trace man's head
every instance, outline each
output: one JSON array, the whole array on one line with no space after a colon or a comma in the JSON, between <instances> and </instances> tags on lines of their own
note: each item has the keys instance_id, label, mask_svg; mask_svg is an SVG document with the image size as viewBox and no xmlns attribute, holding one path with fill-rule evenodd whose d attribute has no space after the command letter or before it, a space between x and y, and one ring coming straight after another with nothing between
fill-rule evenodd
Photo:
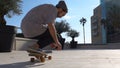
<instances>
[{"instance_id":1,"label":"man's head","mask_svg":"<svg viewBox=\"0 0 120 68\"><path fill-rule=\"evenodd\" d=\"M68 11L67 7L64 1L61 0L56 6L58 11L57 16L58 17L63 17L65 14L66 16L66 14Z\"/></svg>"}]
</instances>

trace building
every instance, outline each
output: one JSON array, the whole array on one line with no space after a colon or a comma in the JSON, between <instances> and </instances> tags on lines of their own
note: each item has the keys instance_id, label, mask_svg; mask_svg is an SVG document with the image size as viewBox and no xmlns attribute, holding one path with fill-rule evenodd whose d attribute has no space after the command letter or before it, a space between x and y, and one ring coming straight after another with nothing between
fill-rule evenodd
<instances>
[{"instance_id":1,"label":"building","mask_svg":"<svg viewBox=\"0 0 120 68\"><path fill-rule=\"evenodd\" d=\"M94 11L93 11L93 16L91 17L91 31L92 33L91 34L92 36L91 37L92 37L92 44L106 44L107 43L107 36L106 35L108 35L106 34L107 33L105 28L105 25L101 22L101 20L106 19L106 3L105 3L105 0L101 0L101 4L99 6L94 9ZM96 23L94 24L94 23ZM96 24L96 25L95 25Z\"/></svg>"},{"instance_id":2,"label":"building","mask_svg":"<svg viewBox=\"0 0 120 68\"><path fill-rule=\"evenodd\" d=\"M104 44L114 42L120 42L120 39L117 37L120 37L120 33L119 33L116 35L109 35L108 32L108 26L109 24L107 24L107 28L106 25L106 23L108 23L106 20L108 19L108 12L112 10L108 10L108 7L110 7L112 3L113 4L119 6L120 6L119 2L120 4L120 0L100 0L101 4L94 9L93 16L91 18L91 30L92 34L91 32L92 37L91 35L92 39L92 44ZM115 33L111 32L114 34L117 34ZM111 21L108 22L110 23Z\"/></svg>"},{"instance_id":3,"label":"building","mask_svg":"<svg viewBox=\"0 0 120 68\"><path fill-rule=\"evenodd\" d=\"M106 2L106 9L107 15L106 16L108 20L109 25L108 23L107 28L108 26L107 31L107 42L110 43L116 43L120 42L120 19L119 21L120 17L120 3L119 5L120 1L120 0L110 0ZM110 10L110 8L111 8L111 9ZM112 14L112 15L111 16L111 14Z\"/></svg>"},{"instance_id":4,"label":"building","mask_svg":"<svg viewBox=\"0 0 120 68\"><path fill-rule=\"evenodd\" d=\"M91 35L92 39L92 44L101 44L102 42L102 36L101 23L101 6L100 5L94 9L93 16L91 18L91 30L92 34L91 32L92 37Z\"/></svg>"}]
</instances>

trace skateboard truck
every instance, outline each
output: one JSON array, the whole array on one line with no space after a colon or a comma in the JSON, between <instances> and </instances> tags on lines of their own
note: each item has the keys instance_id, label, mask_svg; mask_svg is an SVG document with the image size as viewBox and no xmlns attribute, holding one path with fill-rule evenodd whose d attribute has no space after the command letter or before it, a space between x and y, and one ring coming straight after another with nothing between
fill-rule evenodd
<instances>
[{"instance_id":1,"label":"skateboard truck","mask_svg":"<svg viewBox=\"0 0 120 68\"><path fill-rule=\"evenodd\" d=\"M52 59L52 56L48 56L46 53L42 52L34 51L35 50L31 51L33 50L28 51L30 50L26 51L29 53L29 56L33 56L37 58L39 60L41 61L39 62L45 62L45 58L49 58L47 59L50 60ZM33 62L35 61L35 58L30 58L30 61Z\"/></svg>"}]
</instances>

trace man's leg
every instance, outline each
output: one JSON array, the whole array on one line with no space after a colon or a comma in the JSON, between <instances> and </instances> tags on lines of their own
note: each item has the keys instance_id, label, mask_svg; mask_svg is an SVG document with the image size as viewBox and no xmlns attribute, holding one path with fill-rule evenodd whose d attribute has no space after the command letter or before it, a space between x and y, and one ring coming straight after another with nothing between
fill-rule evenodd
<instances>
[{"instance_id":1,"label":"man's leg","mask_svg":"<svg viewBox=\"0 0 120 68\"><path fill-rule=\"evenodd\" d=\"M37 43L32 46L32 48L35 48L37 50L41 49L47 46L50 46L52 42L53 44L54 42L52 38L48 29L41 35L38 35L38 36L31 38L33 39L37 39L38 40Z\"/></svg>"}]
</instances>

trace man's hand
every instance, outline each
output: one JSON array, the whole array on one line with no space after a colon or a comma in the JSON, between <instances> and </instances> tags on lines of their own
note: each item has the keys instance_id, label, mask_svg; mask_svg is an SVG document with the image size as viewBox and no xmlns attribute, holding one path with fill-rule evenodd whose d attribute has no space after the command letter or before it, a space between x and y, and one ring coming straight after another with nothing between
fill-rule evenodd
<instances>
[{"instance_id":1,"label":"man's hand","mask_svg":"<svg viewBox=\"0 0 120 68\"><path fill-rule=\"evenodd\" d=\"M57 51L58 50L62 50L62 47L60 43L57 43L56 46Z\"/></svg>"},{"instance_id":2,"label":"man's hand","mask_svg":"<svg viewBox=\"0 0 120 68\"><path fill-rule=\"evenodd\" d=\"M55 43L50 44L52 45L52 47L58 50L62 50L62 47L60 43L55 44L57 43Z\"/></svg>"}]
</instances>

